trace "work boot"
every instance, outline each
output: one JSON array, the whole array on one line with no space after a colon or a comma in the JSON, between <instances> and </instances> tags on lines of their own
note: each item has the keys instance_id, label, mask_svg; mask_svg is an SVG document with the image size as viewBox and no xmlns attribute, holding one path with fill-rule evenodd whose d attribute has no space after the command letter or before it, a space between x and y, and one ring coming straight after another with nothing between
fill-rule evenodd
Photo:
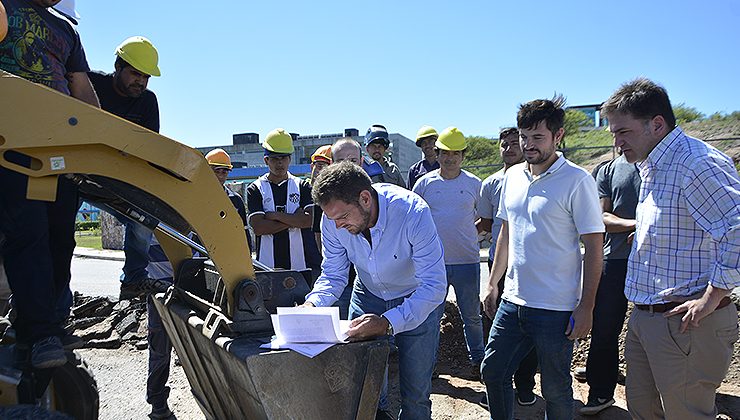
<instances>
[{"instance_id":1,"label":"work boot","mask_svg":"<svg viewBox=\"0 0 740 420\"><path fill-rule=\"evenodd\" d=\"M174 413L170 409L166 403L162 406L157 406L159 407L152 406L152 410L148 417L151 419L168 419L174 416Z\"/></svg>"},{"instance_id":2,"label":"work boot","mask_svg":"<svg viewBox=\"0 0 740 420\"><path fill-rule=\"evenodd\" d=\"M159 279L143 278L138 280L123 282L121 283L119 300L127 300L151 294L162 293L166 291L172 283Z\"/></svg>"},{"instance_id":3,"label":"work boot","mask_svg":"<svg viewBox=\"0 0 740 420\"><path fill-rule=\"evenodd\" d=\"M487 410L489 410L489 405L487 397L487 394L484 393L481 399L478 403L479 405Z\"/></svg>"},{"instance_id":4,"label":"work boot","mask_svg":"<svg viewBox=\"0 0 740 420\"><path fill-rule=\"evenodd\" d=\"M39 369L44 369L58 367L63 365L68 361L60 338L56 336L51 336L41 339L33 344L31 352L31 363L34 368Z\"/></svg>"},{"instance_id":5,"label":"work boot","mask_svg":"<svg viewBox=\"0 0 740 420\"><path fill-rule=\"evenodd\" d=\"M517 403L521 406L530 406L535 404L537 400L536 395L532 391L526 392L525 391L519 392L517 389L517 399L516 397Z\"/></svg>"},{"instance_id":6,"label":"work boot","mask_svg":"<svg viewBox=\"0 0 740 420\"><path fill-rule=\"evenodd\" d=\"M460 376L464 379L480 382L482 382L481 369L481 363L480 362L476 363L470 363L467 370Z\"/></svg>"},{"instance_id":7,"label":"work boot","mask_svg":"<svg viewBox=\"0 0 740 420\"><path fill-rule=\"evenodd\" d=\"M84 347L85 341L80 338L72 334L68 333L61 337L61 341L64 350L75 350Z\"/></svg>"},{"instance_id":8,"label":"work boot","mask_svg":"<svg viewBox=\"0 0 740 420\"><path fill-rule=\"evenodd\" d=\"M616 401L612 398L589 398L586 405L585 405L579 409L580 414L585 415L595 415L607 408L613 405Z\"/></svg>"}]
</instances>

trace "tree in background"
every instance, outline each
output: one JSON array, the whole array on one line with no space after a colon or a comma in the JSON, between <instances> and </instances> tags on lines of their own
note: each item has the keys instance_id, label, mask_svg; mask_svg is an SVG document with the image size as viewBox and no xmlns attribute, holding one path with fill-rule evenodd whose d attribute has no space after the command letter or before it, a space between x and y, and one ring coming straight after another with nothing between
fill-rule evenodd
<instances>
[{"instance_id":1,"label":"tree in background","mask_svg":"<svg viewBox=\"0 0 740 420\"><path fill-rule=\"evenodd\" d=\"M572 135L581 132L581 128L593 128L594 122L590 117L583 112L578 110L570 109L566 109L565 113L564 126L565 136ZM562 144L561 147L565 147Z\"/></svg>"},{"instance_id":2,"label":"tree in background","mask_svg":"<svg viewBox=\"0 0 740 420\"><path fill-rule=\"evenodd\" d=\"M500 168L502 164L498 148L498 144L496 139L480 136L466 136L468 144L465 154L464 168L482 179L495 172Z\"/></svg>"},{"instance_id":3,"label":"tree in background","mask_svg":"<svg viewBox=\"0 0 740 420\"><path fill-rule=\"evenodd\" d=\"M701 120L705 118L705 115L697 110L696 108L685 105L685 103L681 103L672 107L673 109L677 124L678 125L683 125L689 122L697 120Z\"/></svg>"}]
</instances>

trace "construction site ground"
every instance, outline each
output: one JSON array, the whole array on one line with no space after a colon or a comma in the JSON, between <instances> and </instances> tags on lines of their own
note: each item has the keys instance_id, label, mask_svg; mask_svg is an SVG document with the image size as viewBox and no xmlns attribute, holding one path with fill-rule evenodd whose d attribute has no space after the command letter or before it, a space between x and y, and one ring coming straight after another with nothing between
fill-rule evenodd
<instances>
[{"instance_id":1,"label":"construction site ground","mask_svg":"<svg viewBox=\"0 0 740 420\"><path fill-rule=\"evenodd\" d=\"M432 419L482 419L488 417L487 411L478 404L486 389L480 382L464 378L468 372L465 347L460 319L454 302L448 302L441 328L441 339L438 366L439 377L433 380L432 403ZM123 419L146 418L150 408L145 399L145 389L147 366L147 350L135 350L133 345L126 344L116 349L83 349L78 351L91 367L96 377L100 391L100 419ZM175 365L173 359L169 384L171 391L169 401L177 419L199 419L203 417L192 395L186 378L181 367ZM718 393L717 402L721 419L740 419L740 349L736 347L730 370ZM630 418L627 411L623 384L619 384L616 391L616 405L604 411L596 418L611 420ZM539 397L537 403L530 407L516 406L516 419L543 419L545 402ZM395 357L391 357L390 369L391 381L391 399L398 400L398 371ZM573 380L573 386L577 409L587 400L588 386ZM584 365L589 341L584 339L575 350L573 368ZM541 397L538 377L536 394Z\"/></svg>"}]
</instances>

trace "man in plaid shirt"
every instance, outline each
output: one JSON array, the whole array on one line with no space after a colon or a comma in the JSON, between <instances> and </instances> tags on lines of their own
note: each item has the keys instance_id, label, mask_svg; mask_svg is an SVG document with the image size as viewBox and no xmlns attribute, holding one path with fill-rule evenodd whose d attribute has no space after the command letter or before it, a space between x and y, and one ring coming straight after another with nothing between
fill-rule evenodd
<instances>
[{"instance_id":1,"label":"man in plaid shirt","mask_svg":"<svg viewBox=\"0 0 740 420\"><path fill-rule=\"evenodd\" d=\"M630 415L636 419L670 418L683 419L712 419L716 418L715 393L727 371L738 334L738 315L728 296L740 283L740 179L731 159L703 141L689 137L677 126L667 93L664 88L647 79L637 79L620 87L601 107L608 118L615 145L621 148L628 162L637 162L642 182L637 210L635 235L629 260L624 295L636 305L629 321L625 353L628 369L626 392Z\"/></svg>"}]
</instances>

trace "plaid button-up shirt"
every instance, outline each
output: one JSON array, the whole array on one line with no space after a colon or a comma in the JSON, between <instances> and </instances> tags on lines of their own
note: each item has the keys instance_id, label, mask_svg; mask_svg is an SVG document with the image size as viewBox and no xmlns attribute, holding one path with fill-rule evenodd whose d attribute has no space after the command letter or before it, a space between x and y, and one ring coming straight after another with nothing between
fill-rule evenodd
<instances>
[{"instance_id":1,"label":"plaid button-up shirt","mask_svg":"<svg viewBox=\"0 0 740 420\"><path fill-rule=\"evenodd\" d=\"M639 304L654 304L683 300L687 297L701 292L710 284L715 288L732 289L740 285L740 180L731 159L711 146L697 139L687 136L677 127L654 148L645 161L638 164L642 181L636 218L637 226L630 256L624 293L630 301Z\"/></svg>"}]
</instances>

